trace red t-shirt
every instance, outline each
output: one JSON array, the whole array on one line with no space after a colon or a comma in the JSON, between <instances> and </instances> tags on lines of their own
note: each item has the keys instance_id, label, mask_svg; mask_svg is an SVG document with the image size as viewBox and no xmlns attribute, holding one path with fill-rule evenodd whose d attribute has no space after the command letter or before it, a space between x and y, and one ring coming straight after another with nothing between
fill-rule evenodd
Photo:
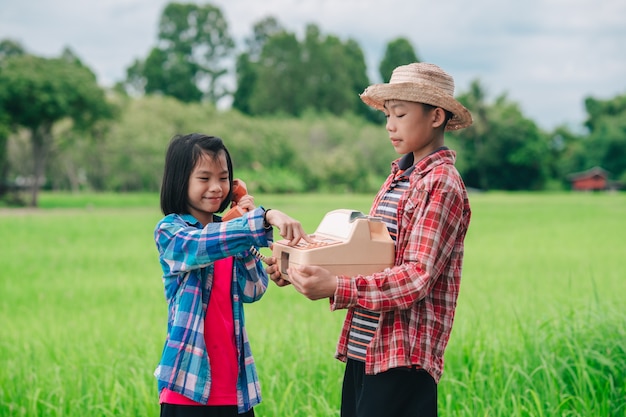
<instances>
[{"instance_id":1,"label":"red t-shirt","mask_svg":"<svg viewBox=\"0 0 626 417\"><path fill-rule=\"evenodd\" d=\"M238 374L237 351L234 335L234 326L231 289L232 282L233 258L229 257L215 262L212 288L204 323L204 337L211 368L211 387L208 402L204 404L198 403L182 395L165 388L161 391L159 399L160 403L164 403L180 405L237 405L237 380Z\"/></svg>"}]
</instances>

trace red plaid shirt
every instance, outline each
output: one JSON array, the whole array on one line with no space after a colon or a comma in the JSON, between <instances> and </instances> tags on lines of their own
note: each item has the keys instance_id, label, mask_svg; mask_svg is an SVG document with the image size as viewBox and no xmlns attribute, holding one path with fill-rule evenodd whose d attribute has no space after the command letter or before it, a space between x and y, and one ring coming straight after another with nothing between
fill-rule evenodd
<instances>
[{"instance_id":1,"label":"red plaid shirt","mask_svg":"<svg viewBox=\"0 0 626 417\"><path fill-rule=\"evenodd\" d=\"M456 153L444 148L418 161L410 177L410 187L399 199L397 216L398 232L394 267L370 276L339 276L337 290L331 302L331 310L349 309L339 339L336 358L346 361L347 341L354 306L381 313L378 330L367 349L365 368L366 374L375 374L397 367L417 365L429 372L438 383L443 371L444 351L450 337L460 285L465 236L469 225L471 211L465 186L454 165ZM369 214L374 213L376 207L399 168L397 160L392 163L392 170L375 199Z\"/></svg>"}]
</instances>

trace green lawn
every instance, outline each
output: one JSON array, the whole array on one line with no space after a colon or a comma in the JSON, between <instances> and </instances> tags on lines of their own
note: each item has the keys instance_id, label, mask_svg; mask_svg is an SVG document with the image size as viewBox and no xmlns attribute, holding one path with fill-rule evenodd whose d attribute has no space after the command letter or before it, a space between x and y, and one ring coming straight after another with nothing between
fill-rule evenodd
<instances>
[{"instance_id":1,"label":"green lawn","mask_svg":"<svg viewBox=\"0 0 626 417\"><path fill-rule=\"evenodd\" d=\"M473 216L467 239L463 282L453 334L446 355L446 368L439 387L441 416L626 416L626 306L623 262L626 255L626 194L484 194L470 194ZM158 416L156 385L152 373L160 355L165 331L166 309L156 251L152 238L153 227L160 218L157 195L58 195L43 193L40 210L0 210L0 295L0 416ZM337 416L343 365L332 357L344 313L329 311L327 301L310 302L291 289L272 286L261 302L246 306L247 325L261 380L264 402L254 410L258 416ZM308 231L312 232L327 211L341 207L368 211L372 196L338 195L256 196L256 204L283 210L302 221Z\"/></svg>"}]
</instances>

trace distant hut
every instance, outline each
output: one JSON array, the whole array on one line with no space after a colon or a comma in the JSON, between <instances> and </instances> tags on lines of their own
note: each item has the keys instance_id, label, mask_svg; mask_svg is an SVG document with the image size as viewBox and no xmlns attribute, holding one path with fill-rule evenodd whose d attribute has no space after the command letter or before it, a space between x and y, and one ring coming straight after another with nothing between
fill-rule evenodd
<instances>
[{"instance_id":1,"label":"distant hut","mask_svg":"<svg viewBox=\"0 0 626 417\"><path fill-rule=\"evenodd\" d=\"M581 172L571 174L567 177L571 184L572 190L579 191L592 191L605 190L609 189L609 179L608 181L609 172L597 166L588 170Z\"/></svg>"}]
</instances>

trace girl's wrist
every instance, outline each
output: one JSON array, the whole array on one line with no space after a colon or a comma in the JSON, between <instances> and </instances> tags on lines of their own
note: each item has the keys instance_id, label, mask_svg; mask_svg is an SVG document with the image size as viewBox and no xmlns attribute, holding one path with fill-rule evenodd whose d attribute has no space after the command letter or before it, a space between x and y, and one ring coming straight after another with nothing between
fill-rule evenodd
<instances>
[{"instance_id":1,"label":"girl's wrist","mask_svg":"<svg viewBox=\"0 0 626 417\"><path fill-rule=\"evenodd\" d=\"M273 209L265 209L263 216L263 225L265 229L269 229L273 226L268 222L267 218L267 214Z\"/></svg>"}]
</instances>

